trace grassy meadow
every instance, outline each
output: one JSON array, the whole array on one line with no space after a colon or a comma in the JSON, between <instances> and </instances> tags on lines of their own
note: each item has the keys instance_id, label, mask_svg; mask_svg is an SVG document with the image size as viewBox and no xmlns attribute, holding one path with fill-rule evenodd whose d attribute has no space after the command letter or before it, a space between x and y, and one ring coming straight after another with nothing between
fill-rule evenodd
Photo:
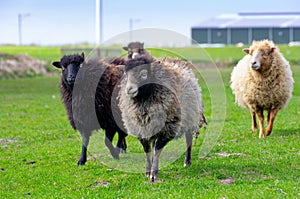
<instances>
[{"instance_id":1,"label":"grassy meadow","mask_svg":"<svg viewBox=\"0 0 300 199\"><path fill-rule=\"evenodd\" d=\"M251 132L251 117L248 111L239 107L234 104L234 97L229 86L229 80L233 63L243 56L241 48L231 47L206 49L207 56L216 62L221 61L228 62L229 66L218 69L202 69L197 71L202 89L206 116L209 122L207 130L202 130L193 148L192 165L188 168L183 168L184 152L184 147L180 144L179 158L160 169L159 178L163 181L159 183L149 183L149 179L145 177L140 165L144 166L144 159L142 147L135 138L127 136L128 147L127 154L122 154L120 160L112 160L109 155L103 154L99 157L93 155L94 146L105 149L103 136L92 144L87 164L78 168L77 163L81 150L81 138L78 132L74 131L69 124L59 93L60 76L13 79L0 79L0 198L181 198L300 198L300 150L299 146L300 136L300 68L299 47L293 47L282 46L281 51L293 64L292 69L295 82L293 96L285 110L280 111L276 119L272 135L264 139L258 139L258 132ZM33 57L51 62L60 58L61 54L59 47L7 47L0 47L0 51L12 54L26 54ZM183 49L167 49L193 61L198 61L197 53L203 53L203 49L193 48ZM131 159L133 153L140 153L139 160ZM169 142L171 151L177 146ZM200 154L207 149L204 157ZM103 135L103 131L97 134Z\"/></svg>"}]
</instances>

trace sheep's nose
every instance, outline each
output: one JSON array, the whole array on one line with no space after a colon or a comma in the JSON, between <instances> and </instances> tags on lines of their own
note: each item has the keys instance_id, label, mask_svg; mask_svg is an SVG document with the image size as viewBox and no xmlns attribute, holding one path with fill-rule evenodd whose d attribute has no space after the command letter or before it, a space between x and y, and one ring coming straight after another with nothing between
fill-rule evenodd
<instances>
[{"instance_id":1,"label":"sheep's nose","mask_svg":"<svg viewBox=\"0 0 300 199\"><path fill-rule=\"evenodd\" d=\"M134 59L138 57L139 55L139 53L135 52L132 54L132 59Z\"/></svg>"},{"instance_id":2,"label":"sheep's nose","mask_svg":"<svg viewBox=\"0 0 300 199\"><path fill-rule=\"evenodd\" d=\"M259 62L255 61L254 61L252 62L251 63L251 68L255 70L257 70L261 67L260 66Z\"/></svg>"},{"instance_id":3,"label":"sheep's nose","mask_svg":"<svg viewBox=\"0 0 300 199\"><path fill-rule=\"evenodd\" d=\"M75 81L75 77L71 76L69 76L68 78L67 76L67 81L70 83L74 83Z\"/></svg>"},{"instance_id":4,"label":"sheep's nose","mask_svg":"<svg viewBox=\"0 0 300 199\"><path fill-rule=\"evenodd\" d=\"M126 91L127 95L133 98L134 97L137 95L138 91L137 87L133 85L130 85L126 87Z\"/></svg>"}]
</instances>

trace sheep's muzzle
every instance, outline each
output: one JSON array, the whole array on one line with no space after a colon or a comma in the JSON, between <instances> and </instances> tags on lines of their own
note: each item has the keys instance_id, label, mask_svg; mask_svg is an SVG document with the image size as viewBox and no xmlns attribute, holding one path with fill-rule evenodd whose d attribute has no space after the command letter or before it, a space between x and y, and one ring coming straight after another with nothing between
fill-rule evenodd
<instances>
[{"instance_id":1,"label":"sheep's muzzle","mask_svg":"<svg viewBox=\"0 0 300 199\"><path fill-rule=\"evenodd\" d=\"M138 93L138 90L137 86L133 85L134 84L131 84L127 85L125 90L127 95L131 98L132 98L136 97Z\"/></svg>"}]
</instances>

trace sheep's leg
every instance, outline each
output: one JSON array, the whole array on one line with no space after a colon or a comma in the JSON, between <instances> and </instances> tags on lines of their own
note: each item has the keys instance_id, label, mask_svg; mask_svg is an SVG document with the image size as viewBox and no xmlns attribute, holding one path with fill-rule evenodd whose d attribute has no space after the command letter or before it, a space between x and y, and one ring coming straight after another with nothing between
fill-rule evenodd
<instances>
[{"instance_id":1,"label":"sheep's leg","mask_svg":"<svg viewBox=\"0 0 300 199\"><path fill-rule=\"evenodd\" d=\"M105 136L106 134L105 140L105 144L109 150L113 158L118 159L119 159L119 154L115 148L114 147L112 143L113 138L116 132L112 130L106 130Z\"/></svg>"},{"instance_id":2,"label":"sheep's leg","mask_svg":"<svg viewBox=\"0 0 300 199\"><path fill-rule=\"evenodd\" d=\"M126 153L127 145L126 138L127 134L125 134L122 142L121 147L122 150L121 151L122 153Z\"/></svg>"},{"instance_id":3,"label":"sheep's leg","mask_svg":"<svg viewBox=\"0 0 300 199\"><path fill-rule=\"evenodd\" d=\"M184 167L187 167L191 165L191 158L192 154L191 156L192 144L192 140L193 138L191 133L187 133L185 134L186 140L186 146L187 148L186 153L186 157L184 163Z\"/></svg>"},{"instance_id":4,"label":"sheep's leg","mask_svg":"<svg viewBox=\"0 0 300 199\"><path fill-rule=\"evenodd\" d=\"M260 110L256 111L257 116L258 116L260 128L260 131L259 138L263 138L265 137L264 124L264 120L263 109L258 109Z\"/></svg>"},{"instance_id":5,"label":"sheep's leg","mask_svg":"<svg viewBox=\"0 0 300 199\"><path fill-rule=\"evenodd\" d=\"M252 130L255 131L259 128L257 128L256 113L254 111L250 114L252 114Z\"/></svg>"},{"instance_id":6,"label":"sheep's leg","mask_svg":"<svg viewBox=\"0 0 300 199\"><path fill-rule=\"evenodd\" d=\"M87 160L87 148L89 143L90 133L87 133L87 134L83 132L82 134L81 132L82 138L82 150L80 159L78 161L77 165L81 166L85 164Z\"/></svg>"},{"instance_id":7,"label":"sheep's leg","mask_svg":"<svg viewBox=\"0 0 300 199\"><path fill-rule=\"evenodd\" d=\"M268 109L267 120L267 126L269 126L270 116L271 112L271 108L269 111Z\"/></svg>"},{"instance_id":8,"label":"sheep's leg","mask_svg":"<svg viewBox=\"0 0 300 199\"><path fill-rule=\"evenodd\" d=\"M271 134L272 133L273 125L275 118L278 112L278 110L276 107L275 109L271 109L268 113L268 126L267 124L266 134L267 136Z\"/></svg>"},{"instance_id":9,"label":"sheep's leg","mask_svg":"<svg viewBox=\"0 0 300 199\"><path fill-rule=\"evenodd\" d=\"M159 136L154 144L154 151L152 159L152 163L150 179L151 182L157 182L158 180L159 162L159 158L162 151L162 150L167 143L171 140L171 138L167 138L160 136Z\"/></svg>"},{"instance_id":10,"label":"sheep's leg","mask_svg":"<svg viewBox=\"0 0 300 199\"><path fill-rule=\"evenodd\" d=\"M149 151L150 152L145 152L146 158L146 177L148 177L149 179L151 172L151 168L152 164L151 157L151 152Z\"/></svg>"},{"instance_id":11,"label":"sheep's leg","mask_svg":"<svg viewBox=\"0 0 300 199\"><path fill-rule=\"evenodd\" d=\"M149 140L147 139L139 139L143 147L145 153L146 159L146 177L150 177L151 169L152 164L150 163L152 162L151 159L151 147L149 143Z\"/></svg>"},{"instance_id":12,"label":"sheep's leg","mask_svg":"<svg viewBox=\"0 0 300 199\"><path fill-rule=\"evenodd\" d=\"M158 150L155 149L153 153L152 162L151 172L150 179L151 182L156 182L158 181L158 177L159 163L159 159L162 149Z\"/></svg>"},{"instance_id":13,"label":"sheep's leg","mask_svg":"<svg viewBox=\"0 0 300 199\"><path fill-rule=\"evenodd\" d=\"M125 132L121 131L119 131L118 134L118 140L116 149L119 154L122 153L126 153L127 144L126 143L126 139L125 139L127 135Z\"/></svg>"}]
</instances>

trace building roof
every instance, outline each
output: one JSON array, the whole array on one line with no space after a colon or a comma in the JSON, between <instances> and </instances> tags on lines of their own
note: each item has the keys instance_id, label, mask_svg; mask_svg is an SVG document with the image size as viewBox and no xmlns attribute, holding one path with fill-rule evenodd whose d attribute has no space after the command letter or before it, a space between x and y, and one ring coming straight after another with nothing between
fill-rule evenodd
<instances>
[{"instance_id":1,"label":"building roof","mask_svg":"<svg viewBox=\"0 0 300 199\"><path fill-rule=\"evenodd\" d=\"M271 27L285 28L294 27L300 27L300 12L294 12L292 13L248 13L228 14L224 14L202 22L192 27L193 28L247 28L252 27L250 28Z\"/></svg>"}]
</instances>

